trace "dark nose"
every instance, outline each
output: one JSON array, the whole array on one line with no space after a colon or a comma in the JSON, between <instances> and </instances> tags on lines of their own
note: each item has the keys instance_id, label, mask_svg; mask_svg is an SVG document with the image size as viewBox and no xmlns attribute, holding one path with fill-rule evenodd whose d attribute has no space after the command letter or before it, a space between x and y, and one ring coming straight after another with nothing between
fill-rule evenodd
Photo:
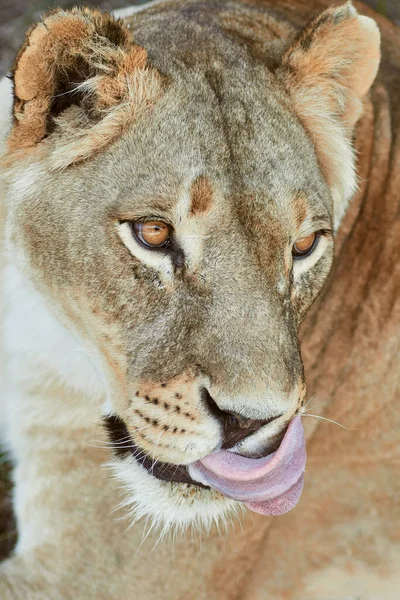
<instances>
[{"instance_id":1,"label":"dark nose","mask_svg":"<svg viewBox=\"0 0 400 600\"><path fill-rule=\"evenodd\" d=\"M257 431L263 426L273 421L282 415L263 420L256 420L247 418L233 411L224 411L220 409L207 390L203 387L202 394L202 398L208 409L220 422L223 428L223 441L222 448L226 449L231 448L239 442L253 433Z\"/></svg>"}]
</instances>

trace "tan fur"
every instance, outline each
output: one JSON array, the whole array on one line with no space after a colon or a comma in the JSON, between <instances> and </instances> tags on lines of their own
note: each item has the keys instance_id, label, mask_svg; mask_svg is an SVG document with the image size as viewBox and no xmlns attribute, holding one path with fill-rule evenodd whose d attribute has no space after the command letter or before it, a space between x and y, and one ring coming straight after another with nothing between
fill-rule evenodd
<instances>
[{"instance_id":1,"label":"tan fur","mask_svg":"<svg viewBox=\"0 0 400 600\"><path fill-rule=\"evenodd\" d=\"M112 16L85 9L73 9L66 19L62 11L55 11L44 17L42 22L30 30L16 60L14 71L14 88L15 92L14 111L15 127L8 141L10 153L16 159L21 158L21 149L32 148L45 137L48 117L54 97L65 94L83 93L90 110L89 118L80 108L72 107L56 120L63 137L63 148L53 155L53 169L59 169L90 156L118 137L133 120L159 97L161 90L161 77L149 69L146 63L146 51L132 43L129 31L126 27L117 23ZM79 85L72 80L72 88L63 88L64 80L75 71L78 76L86 75L86 80ZM94 46L93 41L97 37L102 41Z\"/></svg>"},{"instance_id":2,"label":"tan fur","mask_svg":"<svg viewBox=\"0 0 400 600\"><path fill-rule=\"evenodd\" d=\"M62 147L56 150L52 156L52 169L57 170L62 169L74 163L88 158L112 142L145 110L150 107L160 96L162 87L159 76L144 69L138 69L131 74L127 85L126 98L120 90L122 82L106 82L103 86L99 83L99 90L102 95L100 99L105 115L99 122L87 129L80 127L79 120L80 115L68 115L57 120L59 126L65 141ZM111 103L107 104L111 99L112 94L121 104L115 106ZM90 82L91 84L87 89L88 94L92 92L91 87L97 88L96 82Z\"/></svg>"},{"instance_id":3,"label":"tan fur","mask_svg":"<svg viewBox=\"0 0 400 600\"><path fill-rule=\"evenodd\" d=\"M396 27L374 14L383 35L383 65L376 84L363 100L364 111L354 129L359 188L337 232L335 265L301 329L302 354L312 403L305 410L343 423L350 431L304 417L309 456L303 498L293 512L277 519L250 515L225 535L213 528L201 539L189 532L157 544L157 534L142 519L128 529L132 519L126 497L121 481L128 487L133 472L149 505L169 489L164 512L224 504L225 498L181 483L175 486L149 479L129 456L121 460L118 480L105 468L111 457L100 421L105 401L142 439L141 445L157 458L183 464L208 451L220 433L205 411L199 389L206 386L221 407L255 419L279 412L278 431L299 408L305 392L296 328L325 282L331 264L332 242L327 239L323 258L289 288L290 238L301 236L315 217L324 229L341 216L346 199L340 194L328 203L329 168L318 135L323 123L306 122L307 137L298 124L306 118L296 99L304 56L297 55L299 73L279 82L257 62L267 49L242 40L252 35L247 25L233 50L213 45L196 20L205 3L187 0L155 7L128 20L141 47L161 14L181 27L180 12L195 22L192 51L183 48L175 65L169 60L168 35L162 26L157 31L163 51L155 55L145 73L171 72L150 110L137 115L121 136L107 108L113 144L108 129L103 150L92 155L91 132L103 119L84 130L74 107L65 110L49 137L10 159L1 179L7 201L7 263L18 266L19 275L4 274L6 302L4 320L6 347L1 373L9 393L2 416L15 463L15 510L19 528L17 552L0 567L0 600L105 599L287 600L349 598L397 600L399 585L399 485L398 448L399 412L395 409L399 385L399 144L400 36ZM192 240L185 247L189 259L164 280L157 274L160 267L132 254L116 233L118 221L161 212ZM281 14L288 37L274 47L273 70L300 42L294 33L332 3L325 0L270 3ZM73 122L85 150L68 170L62 155ZM93 89L102 89L107 107L116 101L121 61L115 74L116 87L96 78ZM268 10L269 2L235 3L242 24L249 23L249 11ZM49 103L37 104L25 134L38 141L41 130L35 118L49 110ZM69 334L58 331L57 348L47 347L59 323L83 344L81 362ZM354 34L354 12L348 6L340 10L348 38ZM222 10L224 27L235 22L221 2L212 6L213 19ZM109 18L91 11L87 18L102 31ZM357 77L345 81L358 98L366 93ZM363 57L376 61L374 29ZM289 293L293 320L288 327L282 303ZM44 312L54 325L31 330ZM190 270L191 247L197 249L196 278ZM81 25L58 32L78 39ZM345 110L333 124L356 117ZM178 69L190 65L192 80ZM83 380L74 375L85 361ZM223 86L223 69L229 72L229 85ZM18 139L19 121L9 139ZM28 98L28 81L20 83ZM325 102L335 101L328 90ZM328 139L335 145L337 130ZM280 160L268 164L278 151Z\"/></svg>"}]
</instances>

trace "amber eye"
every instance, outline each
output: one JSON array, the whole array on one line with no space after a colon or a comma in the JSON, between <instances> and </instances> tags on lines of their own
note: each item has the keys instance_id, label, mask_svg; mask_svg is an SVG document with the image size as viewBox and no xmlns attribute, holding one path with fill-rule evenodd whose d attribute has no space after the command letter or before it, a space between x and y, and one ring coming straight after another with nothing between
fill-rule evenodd
<instances>
[{"instance_id":1,"label":"amber eye","mask_svg":"<svg viewBox=\"0 0 400 600\"><path fill-rule=\"evenodd\" d=\"M299 258L304 257L310 254L314 248L316 244L317 238L317 233L313 233L310 235L299 239L293 244L292 253L295 258Z\"/></svg>"},{"instance_id":2,"label":"amber eye","mask_svg":"<svg viewBox=\"0 0 400 600\"><path fill-rule=\"evenodd\" d=\"M141 222L133 222L133 229L138 239L146 246L155 248L167 246L170 240L171 229L169 225L161 221L156 220Z\"/></svg>"}]
</instances>

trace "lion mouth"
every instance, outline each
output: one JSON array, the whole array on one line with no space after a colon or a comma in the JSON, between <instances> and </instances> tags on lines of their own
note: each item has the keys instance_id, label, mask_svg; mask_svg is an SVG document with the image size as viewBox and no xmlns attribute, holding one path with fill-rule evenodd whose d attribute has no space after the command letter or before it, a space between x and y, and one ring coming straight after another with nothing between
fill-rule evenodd
<instances>
[{"instance_id":1,"label":"lion mouth","mask_svg":"<svg viewBox=\"0 0 400 600\"><path fill-rule=\"evenodd\" d=\"M300 498L303 487L306 461L306 454L303 428L300 415L292 419L277 451L262 458L249 458L224 450L219 451L193 463L188 466L189 473L193 479L218 491L229 498L243 502L250 510L265 515L281 515L294 508Z\"/></svg>"},{"instance_id":2,"label":"lion mouth","mask_svg":"<svg viewBox=\"0 0 400 600\"><path fill-rule=\"evenodd\" d=\"M261 458L250 458L225 450L221 450L186 466L153 461L145 452L134 443L124 422L116 414L104 418L110 440L117 455L125 457L131 455L154 477L163 481L182 483L213 489L232 499L242 502L252 511L265 515L281 515L294 508L300 498L303 488L306 457L304 434L300 415L294 417L288 427L279 447L275 452Z\"/></svg>"},{"instance_id":3,"label":"lion mouth","mask_svg":"<svg viewBox=\"0 0 400 600\"><path fill-rule=\"evenodd\" d=\"M104 418L104 424L116 455L122 458L129 456L133 456L138 463L146 469L149 474L160 480L164 481L189 484L195 486L204 488L209 486L200 482L193 480L189 474L186 466L156 461L152 459L138 446L134 442L123 420L116 415L111 415Z\"/></svg>"}]
</instances>

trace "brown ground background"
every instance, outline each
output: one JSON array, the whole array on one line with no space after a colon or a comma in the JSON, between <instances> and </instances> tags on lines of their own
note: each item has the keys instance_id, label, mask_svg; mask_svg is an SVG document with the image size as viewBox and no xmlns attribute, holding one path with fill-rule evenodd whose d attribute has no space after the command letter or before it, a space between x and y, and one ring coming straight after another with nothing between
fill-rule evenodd
<instances>
[{"instance_id":1,"label":"brown ground background","mask_svg":"<svg viewBox=\"0 0 400 600\"><path fill-rule=\"evenodd\" d=\"M110 10L134 4L142 4L144 0L106 0L102 2L87 0L83 2L66 0L51 1L36 0L32 1L22 0L0 0L0 77L8 72L12 64L16 52L23 39L24 33L30 24L38 20L42 12L54 7L70 8L78 4L84 4L90 6L94 6ZM15 542L15 527L12 516L10 493L11 489L10 476L10 466L5 457L0 454L0 560L6 557L11 551ZM379 12L400 25L400 0L364 0L364 2Z\"/></svg>"}]
</instances>

